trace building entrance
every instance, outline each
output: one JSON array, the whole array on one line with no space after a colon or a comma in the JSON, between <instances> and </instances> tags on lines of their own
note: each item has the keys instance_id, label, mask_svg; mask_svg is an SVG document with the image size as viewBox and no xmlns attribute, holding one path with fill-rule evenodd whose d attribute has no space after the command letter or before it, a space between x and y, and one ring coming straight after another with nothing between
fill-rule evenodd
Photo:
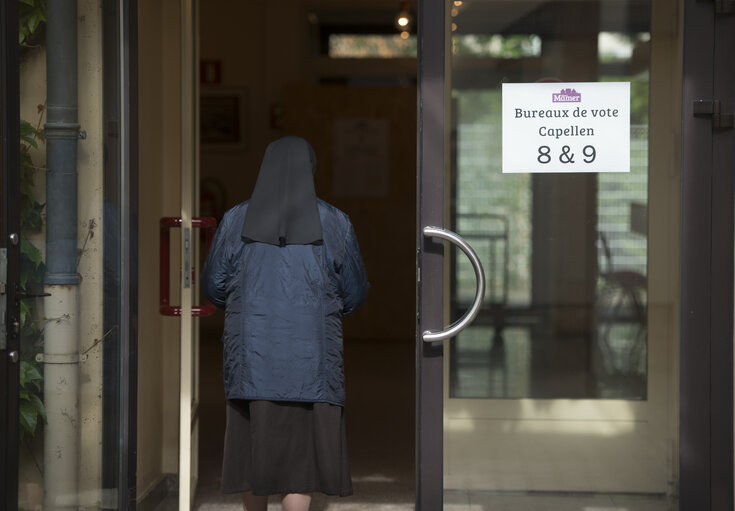
<instances>
[{"instance_id":1,"label":"building entrance","mask_svg":"<svg viewBox=\"0 0 735 511\"><path fill-rule=\"evenodd\" d=\"M196 318L198 272L205 253L195 217L220 218L226 209L250 197L265 146L286 133L309 139L317 153L316 193L351 215L373 287L366 306L345 321L346 413L355 495L347 499L315 499L312 509L592 509L730 509L733 504L733 154L732 105L735 20L727 1L602 0L546 1L376 1L286 0L229 2L7 1L0 3L0 308L0 509L158 509L240 505L218 491L225 410L221 382L220 315ZM588 101L583 84L628 86L627 131L614 150L630 163L625 170L530 172L539 166L608 158L598 144L575 145L560 139L589 133L587 125L550 124L561 103ZM532 145L534 134L505 143L504 87L556 87L542 144ZM475 305L477 314L467 328L437 342L439 332ZM503 172L509 146L531 156L532 168ZM168 267L161 263L161 220L180 218L170 233ZM163 287L180 315L161 315ZM457 232L476 266L442 239L458 240Z\"/></svg>"}]
</instances>

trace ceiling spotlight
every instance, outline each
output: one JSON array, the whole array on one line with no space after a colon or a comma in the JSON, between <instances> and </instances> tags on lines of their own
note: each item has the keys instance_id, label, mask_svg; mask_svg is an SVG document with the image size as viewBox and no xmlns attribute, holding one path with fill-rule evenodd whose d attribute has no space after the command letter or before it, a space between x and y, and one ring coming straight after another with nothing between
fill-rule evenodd
<instances>
[{"instance_id":1,"label":"ceiling spotlight","mask_svg":"<svg viewBox=\"0 0 735 511\"><path fill-rule=\"evenodd\" d=\"M394 20L395 26L398 31L402 33L411 31L412 24L413 20L408 10L408 0L402 0L400 3L400 9ZM405 38L408 36L404 37L403 34L401 37Z\"/></svg>"}]
</instances>

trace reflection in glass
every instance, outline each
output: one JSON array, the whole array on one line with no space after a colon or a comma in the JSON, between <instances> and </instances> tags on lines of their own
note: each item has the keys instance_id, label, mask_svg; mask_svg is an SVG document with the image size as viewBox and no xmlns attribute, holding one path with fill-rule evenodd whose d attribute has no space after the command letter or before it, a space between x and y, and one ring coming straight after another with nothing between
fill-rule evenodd
<instances>
[{"instance_id":1,"label":"reflection in glass","mask_svg":"<svg viewBox=\"0 0 735 511\"><path fill-rule=\"evenodd\" d=\"M106 0L98 5L82 3L66 25L58 14L46 16L46 2L21 2L20 16L21 34L20 90L21 134L21 289L26 295L21 301L21 347L19 483L18 493L20 509L95 508L115 509L126 498L125 492L119 492L121 462L121 395L124 353L121 306L122 194L120 56L120 4L114 0ZM77 151L56 151L64 157L52 159L52 139L69 143L70 136L58 135L60 128L48 126L52 110L77 111L79 127L87 136L73 141ZM75 50L79 76L71 63L73 77L47 72L47 39L52 31ZM63 230L64 240L71 239L71 267L67 282L48 282L47 249ZM45 190L52 161L61 162L67 174L76 174L77 203L66 195L54 197ZM49 222L49 206L53 200L56 211L70 212L70 222L64 224ZM57 123L69 132L77 128ZM63 343L65 351L56 349Z\"/></svg>"},{"instance_id":2,"label":"reflection in glass","mask_svg":"<svg viewBox=\"0 0 735 511\"><path fill-rule=\"evenodd\" d=\"M647 283L648 117L650 7L644 2L610 6L592 2L466 2L452 8L452 22L457 26L452 35L452 227L475 247L485 266L488 286L483 309L474 325L452 341L450 349L450 396L461 398L586 398L643 400L647 398ZM505 82L531 83L556 81L627 81L631 83L631 172L593 175L501 174L501 84ZM474 275L463 257L452 258L452 314L455 319L466 309L474 291Z\"/></svg>"}]
</instances>

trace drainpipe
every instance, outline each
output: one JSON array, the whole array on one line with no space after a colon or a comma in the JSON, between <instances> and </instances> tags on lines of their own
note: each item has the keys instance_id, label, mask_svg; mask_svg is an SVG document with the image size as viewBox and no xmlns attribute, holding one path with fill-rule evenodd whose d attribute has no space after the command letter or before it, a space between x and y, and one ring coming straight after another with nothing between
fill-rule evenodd
<instances>
[{"instance_id":1,"label":"drainpipe","mask_svg":"<svg viewBox=\"0 0 735 511\"><path fill-rule=\"evenodd\" d=\"M77 0L47 0L46 50L47 54L47 121L45 128L47 155L46 194L46 266L44 310L46 321L44 333L44 395L47 417L44 440L44 510L70 510L78 508L79 428L78 404L79 386L79 349L78 290L80 279L77 271L77 142L81 134L77 113Z\"/></svg>"}]
</instances>

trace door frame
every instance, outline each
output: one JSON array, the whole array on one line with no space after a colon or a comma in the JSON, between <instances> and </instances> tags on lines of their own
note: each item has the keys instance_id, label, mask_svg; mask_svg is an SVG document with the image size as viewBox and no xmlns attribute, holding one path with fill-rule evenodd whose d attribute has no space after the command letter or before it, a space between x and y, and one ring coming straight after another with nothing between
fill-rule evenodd
<instances>
[{"instance_id":1,"label":"door frame","mask_svg":"<svg viewBox=\"0 0 735 511\"><path fill-rule=\"evenodd\" d=\"M715 2L683 1L679 7L684 20L684 71L682 145L681 308L680 423L680 509L730 509L733 505L733 289L734 231L733 168L733 130L712 129L712 120L692 117L692 100L719 97L732 114L735 73L730 64L735 43L735 16L715 13ZM443 345L422 341L422 331L441 329L444 315L443 288L443 246L422 236L424 225L443 226L444 218L445 139L447 126L447 6L445 0L419 0L417 187L417 251L416 420L416 511L441 510L443 502Z\"/></svg>"},{"instance_id":2,"label":"door frame","mask_svg":"<svg viewBox=\"0 0 735 511\"><path fill-rule=\"evenodd\" d=\"M198 320L192 312L198 292L197 278L193 277L198 258L198 237L193 229L193 220L198 214L199 180L199 55L198 49L199 27L199 0L179 0L181 32L181 142L180 149L181 173L180 206L182 239L181 248L182 269L179 284L181 300L179 422L179 511L189 510L194 501L198 481L199 387L199 337Z\"/></svg>"},{"instance_id":3,"label":"door frame","mask_svg":"<svg viewBox=\"0 0 735 511\"><path fill-rule=\"evenodd\" d=\"M684 39L683 62L684 68L682 146L681 320L680 509L733 509L733 343L733 228L733 176L735 157L735 134L733 129L713 128L713 118L693 116L693 102L698 99L720 99L724 110L733 113L735 73L731 65L735 46L735 15L716 13L716 3L684 0Z\"/></svg>"},{"instance_id":4,"label":"door frame","mask_svg":"<svg viewBox=\"0 0 735 511\"><path fill-rule=\"evenodd\" d=\"M20 221L20 122L19 91L18 0L8 0L0 4L0 86L0 192L0 248L7 250L6 305L4 323L7 346L0 346L0 395L4 396L0 412L0 464L0 494L5 496L0 502L0 509L17 510L18 494L19 418L18 413L19 372L20 364L9 359L12 352L20 353L19 334L10 326L19 321L19 303L16 294L20 265L20 243L9 243L10 233L19 233Z\"/></svg>"},{"instance_id":5,"label":"door frame","mask_svg":"<svg viewBox=\"0 0 735 511\"><path fill-rule=\"evenodd\" d=\"M120 131L122 139L120 143L121 215L123 222L121 230L122 277L120 285L121 293L121 322L123 329L120 333L121 346L119 350L121 379L119 385L120 396L119 405L119 446L120 464L118 473L117 498L119 510L135 509L137 500L137 432L138 410L138 274L139 240L138 217L139 201L138 197L139 177L138 64L138 2L134 0L117 0L120 9L119 18L120 25L119 42L121 54L119 75L120 81Z\"/></svg>"},{"instance_id":6,"label":"door frame","mask_svg":"<svg viewBox=\"0 0 735 511\"><path fill-rule=\"evenodd\" d=\"M444 170L448 156L444 143L448 124L447 113L448 90L446 86L447 64L446 52L448 33L448 4L443 0L420 0L418 8L418 98L417 113L418 118L417 163L417 306L416 351L416 511L441 511L443 503L443 342L426 343L421 336L425 330L442 330L444 313L443 284L444 267L443 244L423 237L423 226L444 226Z\"/></svg>"}]
</instances>

